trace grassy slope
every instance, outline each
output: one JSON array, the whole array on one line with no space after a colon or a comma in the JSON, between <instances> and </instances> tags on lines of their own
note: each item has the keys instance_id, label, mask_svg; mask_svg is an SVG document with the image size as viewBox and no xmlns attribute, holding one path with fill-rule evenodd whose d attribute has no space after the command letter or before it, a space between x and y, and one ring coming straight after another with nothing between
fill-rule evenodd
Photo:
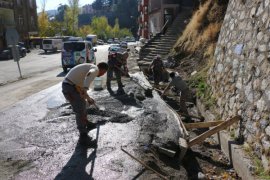
<instances>
[{"instance_id":1,"label":"grassy slope","mask_svg":"<svg viewBox=\"0 0 270 180\"><path fill-rule=\"evenodd\" d=\"M215 100L210 94L210 88L206 82L207 76L207 72L209 68L213 62L213 57L217 40L227 8L228 0L204 0L198 8L194 13L192 17L188 23L182 35L178 40L174 47L172 54L177 60L179 62L180 66L175 69L186 79L189 79L190 85L194 88L196 88L197 95L208 105L212 105ZM194 76L191 77L190 74L194 71L199 72Z\"/></svg>"}]
</instances>

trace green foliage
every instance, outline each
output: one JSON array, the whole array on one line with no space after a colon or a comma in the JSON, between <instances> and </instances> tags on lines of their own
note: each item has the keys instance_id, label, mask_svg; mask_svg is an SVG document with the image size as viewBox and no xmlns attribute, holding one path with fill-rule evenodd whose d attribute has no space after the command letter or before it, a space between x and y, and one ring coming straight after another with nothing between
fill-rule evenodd
<instances>
[{"instance_id":1,"label":"green foliage","mask_svg":"<svg viewBox=\"0 0 270 180\"><path fill-rule=\"evenodd\" d=\"M66 26L67 32L72 33L69 35L76 35L78 28L78 22L79 6L79 0L68 0L69 4L69 7L66 9L64 18L64 22Z\"/></svg>"},{"instance_id":2,"label":"green foliage","mask_svg":"<svg viewBox=\"0 0 270 180\"><path fill-rule=\"evenodd\" d=\"M108 23L108 21L106 17L104 16L100 16L102 17L95 17L93 18L90 26L91 26L92 32L98 36L98 38L106 40L110 38L119 38L127 36L131 36L132 34L129 30L125 28L121 29L120 29L118 21L118 19L115 20L115 24L114 27L111 27ZM89 32L88 34L90 34Z\"/></svg>"},{"instance_id":3,"label":"green foliage","mask_svg":"<svg viewBox=\"0 0 270 180\"><path fill-rule=\"evenodd\" d=\"M68 6L67 5L63 5L61 3L57 9L58 12L55 17L58 22L63 22L64 20L65 11L67 10Z\"/></svg>"},{"instance_id":4,"label":"green foliage","mask_svg":"<svg viewBox=\"0 0 270 180\"><path fill-rule=\"evenodd\" d=\"M88 26L83 26L79 29L78 36L83 37L85 37L89 34L94 34L94 32L90 25L86 25Z\"/></svg>"},{"instance_id":5,"label":"green foliage","mask_svg":"<svg viewBox=\"0 0 270 180\"><path fill-rule=\"evenodd\" d=\"M215 98L213 97L211 92L211 88L207 83L207 75L208 67L206 67L196 74L197 75L192 76L189 82L189 86L196 89L196 96L200 98L203 102L204 103L206 108L209 108L213 106L216 102Z\"/></svg>"},{"instance_id":6,"label":"green foliage","mask_svg":"<svg viewBox=\"0 0 270 180\"><path fill-rule=\"evenodd\" d=\"M39 36L43 37L47 36L47 30L49 26L49 23L47 13L43 10L38 17L38 22L39 32Z\"/></svg>"},{"instance_id":7,"label":"green foliage","mask_svg":"<svg viewBox=\"0 0 270 180\"><path fill-rule=\"evenodd\" d=\"M244 148L243 148L248 155L248 156L252 158L251 159L254 164L255 168L255 176L256 174L259 178L260 179L270 179L270 173L264 170L264 168L262 162L254 153L252 149L249 144L245 143L247 144L244 144Z\"/></svg>"},{"instance_id":8,"label":"green foliage","mask_svg":"<svg viewBox=\"0 0 270 180\"><path fill-rule=\"evenodd\" d=\"M59 17L56 17L56 21L48 21L48 17L44 10L39 17L39 22L40 36L46 37L51 36L55 36L56 34L67 35L86 37L86 35L91 34L95 34L101 39L106 40L110 38L119 38L129 36L133 36L130 30L126 28L121 29L119 24L119 20L115 18L115 22L113 27L109 26L108 20L105 16L97 17L93 17L90 25L86 25L79 28L78 27L79 2L79 0L69 0L69 6L65 5L60 5L58 9ZM112 2L108 0L103 0L103 4L108 5ZM59 21L60 18L63 18L63 21ZM62 17L63 13L65 15Z\"/></svg>"}]
</instances>

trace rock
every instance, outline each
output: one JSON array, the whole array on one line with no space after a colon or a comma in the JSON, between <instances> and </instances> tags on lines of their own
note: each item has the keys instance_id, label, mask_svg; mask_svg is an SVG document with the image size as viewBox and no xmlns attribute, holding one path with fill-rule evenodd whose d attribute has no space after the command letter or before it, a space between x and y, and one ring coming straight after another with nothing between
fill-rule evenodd
<instances>
[{"instance_id":1,"label":"rock","mask_svg":"<svg viewBox=\"0 0 270 180\"><path fill-rule=\"evenodd\" d=\"M269 123L266 119L262 119L260 122L260 127L261 129L265 129L269 124Z\"/></svg>"},{"instance_id":2,"label":"rock","mask_svg":"<svg viewBox=\"0 0 270 180\"><path fill-rule=\"evenodd\" d=\"M268 158L264 155L262 155L262 164L264 168L265 171L269 171L270 167L269 169L269 162Z\"/></svg>"},{"instance_id":3,"label":"rock","mask_svg":"<svg viewBox=\"0 0 270 180\"><path fill-rule=\"evenodd\" d=\"M265 133L269 136L270 136L270 126L267 126L265 129Z\"/></svg>"},{"instance_id":4,"label":"rock","mask_svg":"<svg viewBox=\"0 0 270 180\"><path fill-rule=\"evenodd\" d=\"M198 175L198 179L201 180L205 180L206 178L206 176L201 172L199 172Z\"/></svg>"},{"instance_id":5,"label":"rock","mask_svg":"<svg viewBox=\"0 0 270 180\"><path fill-rule=\"evenodd\" d=\"M257 100L256 106L257 104L257 110L258 108L259 112L263 112L263 111L265 108L266 104L264 100L264 97L260 97L262 98L258 101Z\"/></svg>"},{"instance_id":6,"label":"rock","mask_svg":"<svg viewBox=\"0 0 270 180\"><path fill-rule=\"evenodd\" d=\"M270 147L270 143L267 137L263 137L261 141L264 149L266 152L269 151Z\"/></svg>"},{"instance_id":7,"label":"rock","mask_svg":"<svg viewBox=\"0 0 270 180\"><path fill-rule=\"evenodd\" d=\"M261 157L263 148L261 144L257 142L256 142L253 144L254 148L254 152L257 157Z\"/></svg>"},{"instance_id":8,"label":"rock","mask_svg":"<svg viewBox=\"0 0 270 180\"><path fill-rule=\"evenodd\" d=\"M191 74L191 76L195 75L197 72L198 71L193 71Z\"/></svg>"}]
</instances>

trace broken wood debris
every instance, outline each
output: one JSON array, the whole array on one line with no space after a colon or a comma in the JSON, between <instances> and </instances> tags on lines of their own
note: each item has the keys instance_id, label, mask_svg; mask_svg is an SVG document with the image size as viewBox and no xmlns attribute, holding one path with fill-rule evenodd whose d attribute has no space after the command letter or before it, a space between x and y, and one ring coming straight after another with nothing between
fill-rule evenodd
<instances>
[{"instance_id":1,"label":"broken wood debris","mask_svg":"<svg viewBox=\"0 0 270 180\"><path fill-rule=\"evenodd\" d=\"M147 165L142 161L132 155L121 147L121 150L131 157L131 158L135 160L145 167L146 169L150 170L160 177L161 178L167 180L169 180L169 178L165 176L164 176L155 170L151 168L151 167Z\"/></svg>"}]
</instances>

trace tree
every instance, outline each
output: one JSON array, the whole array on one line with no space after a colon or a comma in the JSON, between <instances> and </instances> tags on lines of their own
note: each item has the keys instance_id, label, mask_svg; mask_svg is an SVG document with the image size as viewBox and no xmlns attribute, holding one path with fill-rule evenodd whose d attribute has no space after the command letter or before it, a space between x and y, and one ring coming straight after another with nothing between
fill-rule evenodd
<instances>
[{"instance_id":1,"label":"tree","mask_svg":"<svg viewBox=\"0 0 270 180\"><path fill-rule=\"evenodd\" d=\"M55 17L56 20L60 22L63 22L64 20L65 11L69 8L68 7L65 3L65 5L59 4L59 7L57 9L57 13Z\"/></svg>"},{"instance_id":2,"label":"tree","mask_svg":"<svg viewBox=\"0 0 270 180\"><path fill-rule=\"evenodd\" d=\"M113 28L112 31L113 37L116 38L116 37L119 38L120 37L120 33L119 20L117 19L115 19L115 23Z\"/></svg>"},{"instance_id":3,"label":"tree","mask_svg":"<svg viewBox=\"0 0 270 180\"><path fill-rule=\"evenodd\" d=\"M103 39L107 39L109 32L110 34L111 27L109 26L107 18L104 16L100 16L102 17L95 17L93 18L91 23L91 27L96 35L100 38Z\"/></svg>"},{"instance_id":4,"label":"tree","mask_svg":"<svg viewBox=\"0 0 270 180\"><path fill-rule=\"evenodd\" d=\"M78 23L79 7L79 0L68 0L69 6L65 12L65 16L64 19L67 29L68 32L71 32L72 35L76 35L76 31L78 30Z\"/></svg>"},{"instance_id":5,"label":"tree","mask_svg":"<svg viewBox=\"0 0 270 180\"><path fill-rule=\"evenodd\" d=\"M82 37L85 37L89 34L94 34L94 30L92 29L90 25L84 25L86 26L82 26L79 30L78 35Z\"/></svg>"},{"instance_id":6,"label":"tree","mask_svg":"<svg viewBox=\"0 0 270 180\"><path fill-rule=\"evenodd\" d=\"M38 17L38 22L39 32L39 36L43 37L46 36L47 36L47 32L49 25L48 16L46 12L45 11L46 4L46 0L42 0L41 3L42 8L41 6L41 8L42 10L39 16Z\"/></svg>"},{"instance_id":7,"label":"tree","mask_svg":"<svg viewBox=\"0 0 270 180\"><path fill-rule=\"evenodd\" d=\"M118 21L118 19L115 19L115 24L113 28L108 24L108 21L106 17L104 16L100 17L95 17L92 19L91 26L92 29L94 34L95 34L101 39L106 40L109 38L119 38L127 36L131 36L132 34L128 29L124 28L125 29L120 29Z\"/></svg>"},{"instance_id":8,"label":"tree","mask_svg":"<svg viewBox=\"0 0 270 180\"><path fill-rule=\"evenodd\" d=\"M93 9L98 10L102 10L103 6L103 0L95 0L92 4Z\"/></svg>"}]
</instances>

